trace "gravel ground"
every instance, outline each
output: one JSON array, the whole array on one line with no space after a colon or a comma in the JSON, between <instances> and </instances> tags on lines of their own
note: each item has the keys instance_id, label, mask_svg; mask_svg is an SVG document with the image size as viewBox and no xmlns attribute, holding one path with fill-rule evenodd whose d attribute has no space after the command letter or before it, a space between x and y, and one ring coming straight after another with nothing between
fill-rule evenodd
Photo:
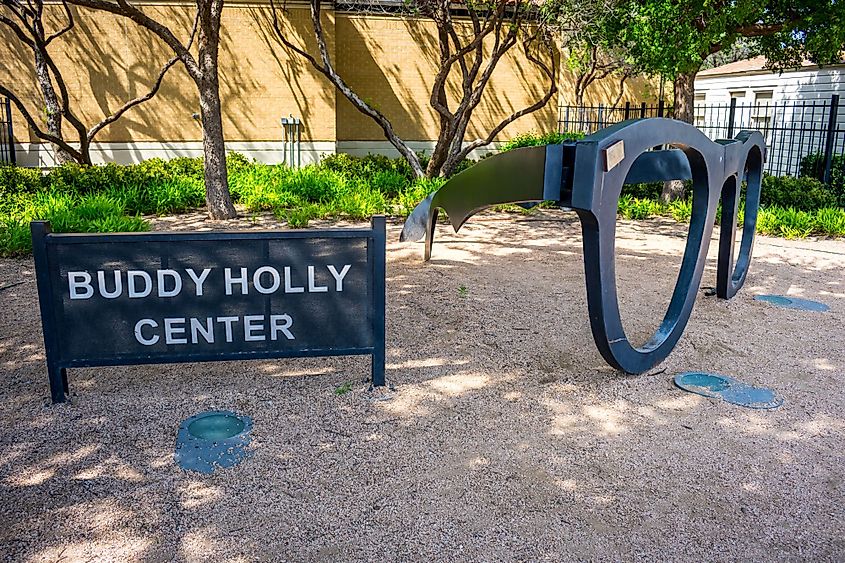
<instances>
[{"instance_id":1,"label":"gravel ground","mask_svg":"<svg viewBox=\"0 0 845 563\"><path fill-rule=\"evenodd\" d=\"M398 244L399 224L389 225L387 347L389 389L367 391L368 359L347 358L71 369L72 404L50 405L31 260L0 260L0 479L0 553L6 561L313 561L810 560L845 560L845 393L841 387L845 370L845 241L759 239L746 287L729 303L701 294L685 334L673 354L651 375L623 376L608 368L596 351L588 326L578 224L572 213L544 212L532 216L482 215L457 235L441 225L431 264L421 263L421 244ZM634 340L644 339L667 304L685 236L682 225L661 220L619 224L619 283L625 324ZM253 456L238 466L207 476L182 472L172 461L176 432L181 420L205 409L231 409L254 418ZM754 411L682 392L672 385L671 376L686 370L715 371L777 390L786 400L778 411ZM756 293L780 293L824 301L832 310L823 314L782 309L751 299ZM272 218L261 216L221 225L248 228L273 226ZM195 215L175 220L183 228L221 228ZM715 285L715 240L703 285ZM338 396L335 388L349 382L353 390ZM155 228L172 228L173 219L162 218Z\"/></svg>"}]
</instances>

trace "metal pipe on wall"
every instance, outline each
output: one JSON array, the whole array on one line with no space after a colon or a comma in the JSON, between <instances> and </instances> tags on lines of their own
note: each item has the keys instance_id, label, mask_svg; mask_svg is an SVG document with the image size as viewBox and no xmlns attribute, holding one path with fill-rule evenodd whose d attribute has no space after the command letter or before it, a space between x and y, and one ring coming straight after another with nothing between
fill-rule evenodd
<instances>
[{"instance_id":1,"label":"metal pipe on wall","mask_svg":"<svg viewBox=\"0 0 845 563\"><path fill-rule=\"evenodd\" d=\"M281 118L281 122L283 129L283 161L290 166L301 167L301 120L290 115L286 117Z\"/></svg>"}]
</instances>

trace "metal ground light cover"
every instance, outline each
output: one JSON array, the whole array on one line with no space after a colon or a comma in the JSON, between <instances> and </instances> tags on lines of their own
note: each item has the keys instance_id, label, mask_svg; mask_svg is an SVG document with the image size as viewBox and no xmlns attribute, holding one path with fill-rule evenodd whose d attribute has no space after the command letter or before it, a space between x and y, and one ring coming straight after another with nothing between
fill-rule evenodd
<instances>
[{"instance_id":1,"label":"metal ground light cover","mask_svg":"<svg viewBox=\"0 0 845 563\"><path fill-rule=\"evenodd\" d=\"M776 408L782 405L783 399L770 389L752 386L725 375L696 372L688 372L677 375L674 379L674 384L682 390L708 397L720 399L732 404L749 408L767 410Z\"/></svg>"},{"instance_id":2,"label":"metal ground light cover","mask_svg":"<svg viewBox=\"0 0 845 563\"><path fill-rule=\"evenodd\" d=\"M251 440L250 433L253 426L252 418L227 411L207 411L193 416L182 422L179 428L174 457L175 461L182 469L207 474L211 473L218 467L231 467L250 455L247 447Z\"/></svg>"},{"instance_id":3,"label":"metal ground light cover","mask_svg":"<svg viewBox=\"0 0 845 563\"><path fill-rule=\"evenodd\" d=\"M779 295L762 294L754 296L755 300L769 303L778 307L813 312L825 312L829 311L829 306L823 303L806 299L795 297Z\"/></svg>"}]
</instances>

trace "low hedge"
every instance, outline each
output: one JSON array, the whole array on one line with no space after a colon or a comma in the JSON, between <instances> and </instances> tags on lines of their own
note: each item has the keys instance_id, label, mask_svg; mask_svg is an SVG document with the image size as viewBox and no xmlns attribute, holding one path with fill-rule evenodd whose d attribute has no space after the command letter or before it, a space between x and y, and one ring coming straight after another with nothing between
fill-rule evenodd
<instances>
[{"instance_id":1,"label":"low hedge","mask_svg":"<svg viewBox=\"0 0 845 563\"><path fill-rule=\"evenodd\" d=\"M0 255L18 255L30 252L29 222L34 219L50 219L55 231L96 232L138 231L150 228L141 215L178 213L205 205L202 159L179 158L168 161L153 158L136 165L81 166L69 163L43 174L37 169L0 166ZM250 161L235 152L226 158L232 198L250 213L270 211L293 227L306 226L311 219L344 217L360 220L379 213L407 216L418 202L444 183L444 179L416 179L405 159L392 159L378 155L357 158L342 154L329 156L318 164L295 169L282 165L268 165ZM761 198L765 209L758 224L761 233L792 237L813 234L845 236L845 210L836 207L838 200L829 187L809 175L796 178L765 176ZM667 205L659 201L662 183L626 186L619 204L620 216L631 219L643 219L653 215L669 215L680 221L688 221L692 211L689 201L677 201ZM579 137L573 134L525 135L513 139L502 150L559 142ZM473 163L467 160L461 169Z\"/></svg>"}]
</instances>

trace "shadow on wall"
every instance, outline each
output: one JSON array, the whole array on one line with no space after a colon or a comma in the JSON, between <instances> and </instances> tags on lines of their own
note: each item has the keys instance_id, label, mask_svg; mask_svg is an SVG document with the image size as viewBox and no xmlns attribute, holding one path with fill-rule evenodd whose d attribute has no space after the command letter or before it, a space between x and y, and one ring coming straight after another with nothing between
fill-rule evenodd
<instances>
[{"instance_id":1,"label":"shadow on wall","mask_svg":"<svg viewBox=\"0 0 845 563\"><path fill-rule=\"evenodd\" d=\"M299 55L288 51L275 34L272 11L269 6L265 8L251 7L245 8L245 32L254 33L260 44L268 53L267 57L250 57L248 63L255 75L274 77L264 87L267 97L273 100L279 112L275 122L282 135L278 120L291 114L302 119L303 127L303 139L335 141L334 111L337 97L334 86ZM319 60L319 53L308 10L294 9L283 11L279 8L278 15L281 29L291 41L301 46L310 54ZM325 30L334 30L334 18L323 12L322 21ZM332 57L335 50L333 33L327 33L326 39L329 52ZM280 94L284 89L288 91L286 97Z\"/></svg>"}]
</instances>

